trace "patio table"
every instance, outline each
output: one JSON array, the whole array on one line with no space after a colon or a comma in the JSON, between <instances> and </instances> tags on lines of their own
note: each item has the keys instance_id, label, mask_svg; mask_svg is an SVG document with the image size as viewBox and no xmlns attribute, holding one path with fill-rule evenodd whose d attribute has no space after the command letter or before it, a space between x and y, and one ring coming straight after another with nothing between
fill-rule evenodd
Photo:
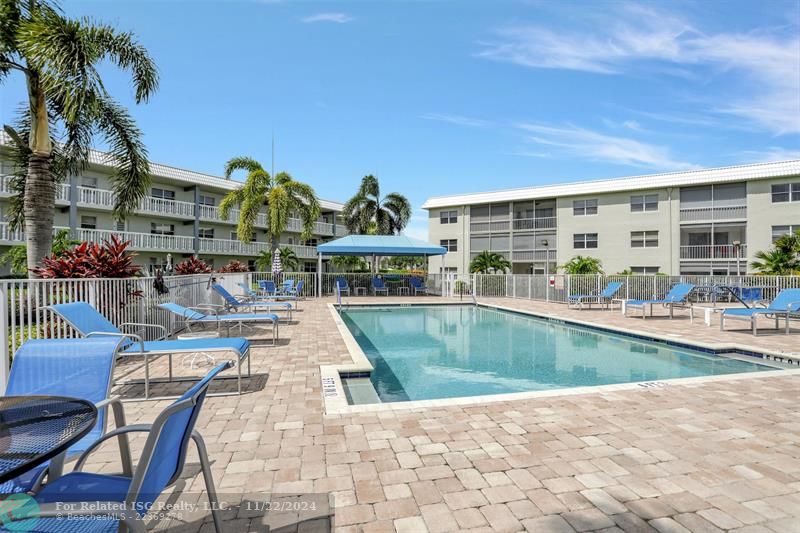
<instances>
[{"instance_id":1,"label":"patio table","mask_svg":"<svg viewBox=\"0 0 800 533\"><path fill-rule=\"evenodd\" d=\"M0 396L0 483L13 479L52 458L50 468L52 478L60 476L63 465L64 455L68 448L80 440L94 427L97 417L97 411L92 402L75 398L55 396Z\"/></svg>"}]
</instances>

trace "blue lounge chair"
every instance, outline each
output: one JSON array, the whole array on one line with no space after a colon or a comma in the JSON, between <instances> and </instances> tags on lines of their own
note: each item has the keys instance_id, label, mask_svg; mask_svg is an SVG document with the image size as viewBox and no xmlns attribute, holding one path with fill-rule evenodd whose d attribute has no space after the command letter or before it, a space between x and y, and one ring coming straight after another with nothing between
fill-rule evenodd
<instances>
[{"instance_id":1,"label":"blue lounge chair","mask_svg":"<svg viewBox=\"0 0 800 533\"><path fill-rule=\"evenodd\" d=\"M286 279L282 284L278 291L278 295L288 295L294 287L295 281L294 279Z\"/></svg>"},{"instance_id":2,"label":"blue lounge chair","mask_svg":"<svg viewBox=\"0 0 800 533\"><path fill-rule=\"evenodd\" d=\"M306 280L300 280L296 285L288 288L285 293L287 295L296 298L294 299L299 299L302 295L303 288Z\"/></svg>"},{"instance_id":3,"label":"blue lounge chair","mask_svg":"<svg viewBox=\"0 0 800 533\"><path fill-rule=\"evenodd\" d=\"M623 285L623 283L618 281L613 281L608 283L605 289L599 293L595 292L588 294L582 294L570 295L568 298L568 306L578 304L579 309L583 309L583 304L586 303L591 307L591 303L606 304L607 308L611 306L611 301L613 298Z\"/></svg>"},{"instance_id":4,"label":"blue lounge chair","mask_svg":"<svg viewBox=\"0 0 800 533\"><path fill-rule=\"evenodd\" d=\"M216 531L221 532L222 526L218 503L205 444L202 437L194 428L212 379L233 364L227 361L213 368L207 375L158 415L152 424L138 424L126 426L111 431L88 447L78 460L73 471L48 484L34 496L36 503L42 505L88 502L106 502L127 503L127 507L144 516L163 491L179 479L184 469L190 439L195 442ZM146 432L147 436L141 455L135 469L127 465L133 475L113 475L82 472L83 467L88 456L106 440L132 432Z\"/></svg>"},{"instance_id":5,"label":"blue lounge chair","mask_svg":"<svg viewBox=\"0 0 800 533\"><path fill-rule=\"evenodd\" d=\"M646 318L646 311L649 306L650 316L652 316L652 309L654 305L662 305L669 309L669 316L671 320L674 315L674 307L686 307L688 303L688 297L696 285L688 283L681 283L673 286L663 299L641 300L625 300L625 315L627 316L628 309L634 307L640 307L642 310L642 319Z\"/></svg>"},{"instance_id":6,"label":"blue lounge chair","mask_svg":"<svg viewBox=\"0 0 800 533\"><path fill-rule=\"evenodd\" d=\"M341 277L337 277L335 281L336 283L335 287L340 295L345 293L350 297L351 291L350 286L345 278Z\"/></svg>"},{"instance_id":7,"label":"blue lounge chair","mask_svg":"<svg viewBox=\"0 0 800 533\"><path fill-rule=\"evenodd\" d=\"M165 340L168 331L162 325L152 324L124 323L117 327L86 302L74 302L54 305L48 308L60 317L83 337L114 337L122 340L118 354L124 356L143 356L145 363L145 398L149 400L151 378L150 380L149 364L152 357L165 355L169 357L169 381L173 381L172 354L231 352L237 355L237 370L238 392L241 393L241 363L247 359L247 375L250 376L250 343L244 338L211 338L187 340ZM158 331L158 340L145 341L140 334L123 332L129 326L139 327L139 332L149 329Z\"/></svg>"},{"instance_id":8,"label":"blue lounge chair","mask_svg":"<svg viewBox=\"0 0 800 533\"><path fill-rule=\"evenodd\" d=\"M800 289L783 289L767 307L763 308L731 308L723 310L720 319L720 330L724 332L725 318L731 318L749 320L751 323L751 327L753 335L758 335L757 324L757 320L759 316L774 317L775 324L775 328L779 330L779 318L785 317L785 331L787 335L790 331L789 326L790 315L800 313Z\"/></svg>"},{"instance_id":9,"label":"blue lounge chair","mask_svg":"<svg viewBox=\"0 0 800 533\"><path fill-rule=\"evenodd\" d=\"M287 312L287 321L291 322L292 316L292 311L293 307L290 302L270 300L264 298L247 301L240 301L222 286L220 284L214 283L211 288L220 295L225 302L225 309L228 311L250 310L254 312L258 309L265 309L268 313L273 309L279 309Z\"/></svg>"},{"instance_id":10,"label":"blue lounge chair","mask_svg":"<svg viewBox=\"0 0 800 533\"><path fill-rule=\"evenodd\" d=\"M270 280L260 280L258 283L262 295L267 296L275 296L277 293L277 289L274 281Z\"/></svg>"},{"instance_id":11,"label":"blue lounge chair","mask_svg":"<svg viewBox=\"0 0 800 533\"><path fill-rule=\"evenodd\" d=\"M384 281L378 277L373 277L372 282L373 293L376 295L379 293L382 293L388 296L388 289L385 285Z\"/></svg>"},{"instance_id":12,"label":"blue lounge chair","mask_svg":"<svg viewBox=\"0 0 800 533\"><path fill-rule=\"evenodd\" d=\"M34 395L74 397L90 401L97 407L98 416L96 424L87 435L68 449L67 456L80 454L105 433L108 416L108 407L112 410L115 427L125 426L124 412L118 398L109 398L113 378L114 364L121 339L94 338L90 339L62 339L28 340L15 353L5 394L9 396L25 396ZM4 494L37 491L46 474L50 481L60 475L61 465L50 462L41 465L12 480L0 484L0 493ZM126 437L120 436L119 442L122 461L130 463L128 442Z\"/></svg>"},{"instance_id":13,"label":"blue lounge chair","mask_svg":"<svg viewBox=\"0 0 800 533\"><path fill-rule=\"evenodd\" d=\"M206 306L189 308L173 303L164 303L157 306L178 316L190 332L192 325L204 325L215 324L218 329L223 325L229 330L231 326L238 326L241 334L244 325L262 322L272 323L273 344L277 344L279 317L273 313L234 313L220 314L217 306Z\"/></svg>"},{"instance_id":14,"label":"blue lounge chair","mask_svg":"<svg viewBox=\"0 0 800 533\"><path fill-rule=\"evenodd\" d=\"M414 277L409 278L409 282L414 291L415 296L420 293L427 295L427 288L420 278Z\"/></svg>"}]
</instances>

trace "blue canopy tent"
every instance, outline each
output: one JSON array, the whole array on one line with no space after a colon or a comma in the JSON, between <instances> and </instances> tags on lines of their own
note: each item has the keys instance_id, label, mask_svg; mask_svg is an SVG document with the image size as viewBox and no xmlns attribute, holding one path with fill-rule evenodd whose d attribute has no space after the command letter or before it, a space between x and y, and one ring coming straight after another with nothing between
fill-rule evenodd
<instances>
[{"instance_id":1,"label":"blue canopy tent","mask_svg":"<svg viewBox=\"0 0 800 533\"><path fill-rule=\"evenodd\" d=\"M350 235L317 246L318 256L318 272L317 295L321 297L322 287L322 264L323 256L360 256L364 257L389 256L420 256L443 255L447 253L447 248L402 235L383 236L379 235Z\"/></svg>"}]
</instances>

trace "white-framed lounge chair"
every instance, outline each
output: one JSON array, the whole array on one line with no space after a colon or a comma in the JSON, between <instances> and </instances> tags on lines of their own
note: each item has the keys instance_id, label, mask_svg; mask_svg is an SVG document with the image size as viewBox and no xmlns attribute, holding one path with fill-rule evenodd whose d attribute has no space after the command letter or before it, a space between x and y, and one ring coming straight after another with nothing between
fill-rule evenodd
<instances>
[{"instance_id":1,"label":"white-framed lounge chair","mask_svg":"<svg viewBox=\"0 0 800 533\"><path fill-rule=\"evenodd\" d=\"M779 318L785 317L785 334L789 333L789 322L791 313L800 315L800 289L783 289L767 307L737 308L728 308L723 310L720 316L720 330L724 332L725 320L730 318L748 320L751 322L752 335L758 335L757 322L759 316L772 317L775 322L775 330L779 329Z\"/></svg>"},{"instance_id":2,"label":"white-framed lounge chair","mask_svg":"<svg viewBox=\"0 0 800 533\"><path fill-rule=\"evenodd\" d=\"M122 339L102 338L69 338L65 339L30 339L15 352L5 392L5 396L60 396L78 398L92 402L97 409L97 420L90 432L69 448L66 455L44 463L13 479L0 484L0 493L5 494L38 491L45 476L51 481L60 475L65 458L80 454L105 433L110 410L113 415L115 427L125 426L124 412L119 398L110 398L117 350ZM120 453L123 465L130 462L130 452L126 436L121 436L119 440Z\"/></svg>"},{"instance_id":3,"label":"white-framed lounge chair","mask_svg":"<svg viewBox=\"0 0 800 533\"><path fill-rule=\"evenodd\" d=\"M388 289L385 285L384 280L378 277L373 277L372 282L373 293L376 295L382 293L388 297Z\"/></svg>"},{"instance_id":4,"label":"white-framed lounge chair","mask_svg":"<svg viewBox=\"0 0 800 533\"><path fill-rule=\"evenodd\" d=\"M420 294L428 295L428 290L426 286L421 279L413 276L409 279L409 283L414 292L415 295Z\"/></svg>"},{"instance_id":5,"label":"white-framed lounge chair","mask_svg":"<svg viewBox=\"0 0 800 533\"><path fill-rule=\"evenodd\" d=\"M287 312L287 322L291 322L293 306L289 301L279 301L263 298L259 298L245 301L239 300L220 284L215 283L210 287L224 299L226 311L231 311L235 312L247 310L254 312L258 310L265 310L270 313L272 309L281 310Z\"/></svg>"},{"instance_id":6,"label":"white-framed lounge chair","mask_svg":"<svg viewBox=\"0 0 800 533\"><path fill-rule=\"evenodd\" d=\"M568 298L568 307L578 304L578 308L582 310L585 302L591 309L591 303L604 304L609 308L613 298L623 285L623 283L618 281L613 281L608 283L605 289L599 293L595 291L589 294L582 294L570 295Z\"/></svg>"},{"instance_id":7,"label":"white-framed lounge chair","mask_svg":"<svg viewBox=\"0 0 800 533\"><path fill-rule=\"evenodd\" d=\"M190 332L192 325L216 325L219 330L224 325L229 332L230 326L238 326L241 333L245 325L251 325L264 322L272 324L273 344L277 344L279 319L278 315L271 313L220 313L220 306L209 305L193 307L186 307L173 303L164 303L157 306L178 316Z\"/></svg>"},{"instance_id":8,"label":"white-framed lounge chair","mask_svg":"<svg viewBox=\"0 0 800 533\"><path fill-rule=\"evenodd\" d=\"M237 360L237 389L241 394L241 363L247 360L247 376L250 376L250 342L244 338L212 338L185 340L166 340L167 330L163 326L155 324L125 323L117 327L87 302L72 302L70 303L52 305L47 308L60 317L83 337L116 337L122 339L118 353L121 356L143 356L145 365L145 399L150 399L150 383L155 380L150 379L149 365L152 358L165 355L169 358L168 381L173 381L173 372L172 355L177 354L188 354L200 352L209 353L234 353ZM159 333L157 340L144 340L140 333L145 329L156 329ZM138 328L139 333L128 333L123 330L130 326ZM179 378L180 382L191 378Z\"/></svg>"},{"instance_id":9,"label":"white-framed lounge chair","mask_svg":"<svg viewBox=\"0 0 800 533\"><path fill-rule=\"evenodd\" d=\"M667 294L662 299L640 300L625 300L625 313L627 317L628 308L634 308L638 307L642 309L642 319L646 318L648 307L650 312L650 316L652 316L652 310L654 305L662 305L669 309L669 316L671 320L674 316L674 309L677 307L686 307L688 303L688 297L696 285L688 283L682 283L674 285Z\"/></svg>"}]
</instances>

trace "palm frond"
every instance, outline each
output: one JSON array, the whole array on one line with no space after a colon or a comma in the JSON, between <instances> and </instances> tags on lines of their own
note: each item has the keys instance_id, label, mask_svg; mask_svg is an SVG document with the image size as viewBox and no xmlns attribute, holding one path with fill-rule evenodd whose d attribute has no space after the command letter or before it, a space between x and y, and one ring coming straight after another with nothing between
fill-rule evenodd
<instances>
[{"instance_id":1,"label":"palm frond","mask_svg":"<svg viewBox=\"0 0 800 533\"><path fill-rule=\"evenodd\" d=\"M244 200L244 192L241 187L227 193L220 203L219 208L220 215L224 221L228 219L231 209L239 207Z\"/></svg>"},{"instance_id":2,"label":"palm frond","mask_svg":"<svg viewBox=\"0 0 800 533\"><path fill-rule=\"evenodd\" d=\"M105 25L101 25L89 19L82 19L82 36L87 45L92 47L96 56L95 61L107 58L113 62L121 69L131 72L135 91L135 98L137 103L145 102L156 92L159 82L159 77L156 65L144 47L136 41L132 32L118 32L112 27Z\"/></svg>"},{"instance_id":3,"label":"palm frond","mask_svg":"<svg viewBox=\"0 0 800 533\"><path fill-rule=\"evenodd\" d=\"M244 156L240 156L229 159L225 166L224 175L226 179L230 179L231 175L237 170L244 170L248 172L248 174L257 171L263 171L263 168L259 162L252 158Z\"/></svg>"},{"instance_id":4,"label":"palm frond","mask_svg":"<svg viewBox=\"0 0 800 533\"><path fill-rule=\"evenodd\" d=\"M141 139L141 133L135 122L125 108L109 99L101 99L98 103L96 120L98 127L104 136L110 156L114 164L114 171L111 176L115 198L113 216L117 219L124 219L139 203L149 190L151 178L147 151Z\"/></svg>"}]
</instances>

